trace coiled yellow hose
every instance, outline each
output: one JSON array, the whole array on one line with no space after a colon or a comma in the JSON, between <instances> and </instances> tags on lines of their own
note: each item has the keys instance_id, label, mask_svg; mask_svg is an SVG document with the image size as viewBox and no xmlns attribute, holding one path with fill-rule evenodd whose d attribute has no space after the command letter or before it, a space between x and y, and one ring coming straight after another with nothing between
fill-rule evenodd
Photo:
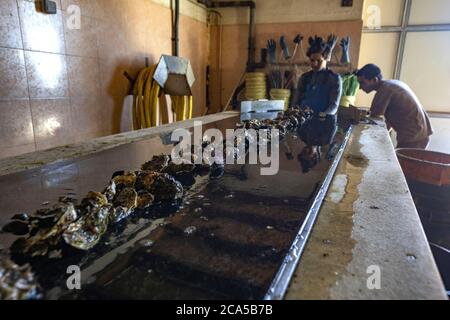
<instances>
[{"instance_id":1,"label":"coiled yellow hose","mask_svg":"<svg viewBox=\"0 0 450 320\"><path fill-rule=\"evenodd\" d=\"M147 128L159 125L160 123L159 95L162 90L158 83L153 78L157 65L153 65L140 71L133 90L133 119L134 129L140 129ZM186 96L175 96L171 95L172 106L172 110L174 113L174 121L180 121L188 119L192 119L193 99L192 95Z\"/></svg>"}]
</instances>

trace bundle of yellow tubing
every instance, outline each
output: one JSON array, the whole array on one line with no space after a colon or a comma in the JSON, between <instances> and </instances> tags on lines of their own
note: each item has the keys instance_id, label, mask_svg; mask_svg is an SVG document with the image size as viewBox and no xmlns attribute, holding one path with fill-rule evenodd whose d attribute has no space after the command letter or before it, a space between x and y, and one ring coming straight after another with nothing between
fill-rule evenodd
<instances>
[{"instance_id":1,"label":"bundle of yellow tubing","mask_svg":"<svg viewBox=\"0 0 450 320\"><path fill-rule=\"evenodd\" d=\"M157 82L153 78L157 65L153 65L140 71L133 91L134 98L133 119L135 129L141 129L156 126L159 124L159 106L158 101L161 88ZM192 114L193 100L191 95L189 96L171 96L172 106L175 121L180 121L192 118Z\"/></svg>"}]
</instances>

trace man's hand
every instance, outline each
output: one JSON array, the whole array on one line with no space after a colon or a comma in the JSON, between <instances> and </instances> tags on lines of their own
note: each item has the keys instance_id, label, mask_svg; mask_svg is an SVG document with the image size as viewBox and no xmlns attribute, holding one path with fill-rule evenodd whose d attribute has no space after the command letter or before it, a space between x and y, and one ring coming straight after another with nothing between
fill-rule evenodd
<instances>
[{"instance_id":1,"label":"man's hand","mask_svg":"<svg viewBox=\"0 0 450 320\"><path fill-rule=\"evenodd\" d=\"M326 118L327 114L323 112L320 112L319 115L320 118Z\"/></svg>"}]
</instances>

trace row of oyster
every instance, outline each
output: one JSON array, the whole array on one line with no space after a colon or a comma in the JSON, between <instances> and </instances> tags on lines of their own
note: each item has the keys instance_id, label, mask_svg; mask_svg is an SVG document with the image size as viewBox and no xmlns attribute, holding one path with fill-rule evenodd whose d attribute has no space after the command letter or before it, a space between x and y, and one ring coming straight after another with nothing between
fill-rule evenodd
<instances>
[{"instance_id":1,"label":"row of oyster","mask_svg":"<svg viewBox=\"0 0 450 320\"><path fill-rule=\"evenodd\" d=\"M103 192L90 192L82 200L80 205L75 205L72 199L63 199L51 209L41 209L30 215L23 214L13 217L13 224L22 226L29 236L18 240L12 245L12 250L32 257L53 255L51 250L59 247L62 240L67 244L77 249L84 250L90 250L97 244L110 225L118 222L129 216L137 209L145 209L149 207L155 202L181 199L183 195L183 186L171 175L165 171L194 169L187 165L175 166L171 163L169 155L156 156L143 166L143 170L132 172L124 172L114 176ZM14 229L7 225L3 230Z\"/></svg>"}]
</instances>

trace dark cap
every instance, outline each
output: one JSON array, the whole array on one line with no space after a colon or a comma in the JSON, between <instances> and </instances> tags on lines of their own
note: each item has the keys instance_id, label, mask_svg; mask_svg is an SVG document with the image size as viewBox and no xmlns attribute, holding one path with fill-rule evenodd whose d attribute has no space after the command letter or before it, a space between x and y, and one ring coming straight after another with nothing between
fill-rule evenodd
<instances>
[{"instance_id":1,"label":"dark cap","mask_svg":"<svg viewBox=\"0 0 450 320\"><path fill-rule=\"evenodd\" d=\"M382 80L383 76L382 75L381 70L377 65L373 64L368 64L356 71L355 75L359 77L361 76L369 80L376 78L379 78L377 79Z\"/></svg>"}]
</instances>

